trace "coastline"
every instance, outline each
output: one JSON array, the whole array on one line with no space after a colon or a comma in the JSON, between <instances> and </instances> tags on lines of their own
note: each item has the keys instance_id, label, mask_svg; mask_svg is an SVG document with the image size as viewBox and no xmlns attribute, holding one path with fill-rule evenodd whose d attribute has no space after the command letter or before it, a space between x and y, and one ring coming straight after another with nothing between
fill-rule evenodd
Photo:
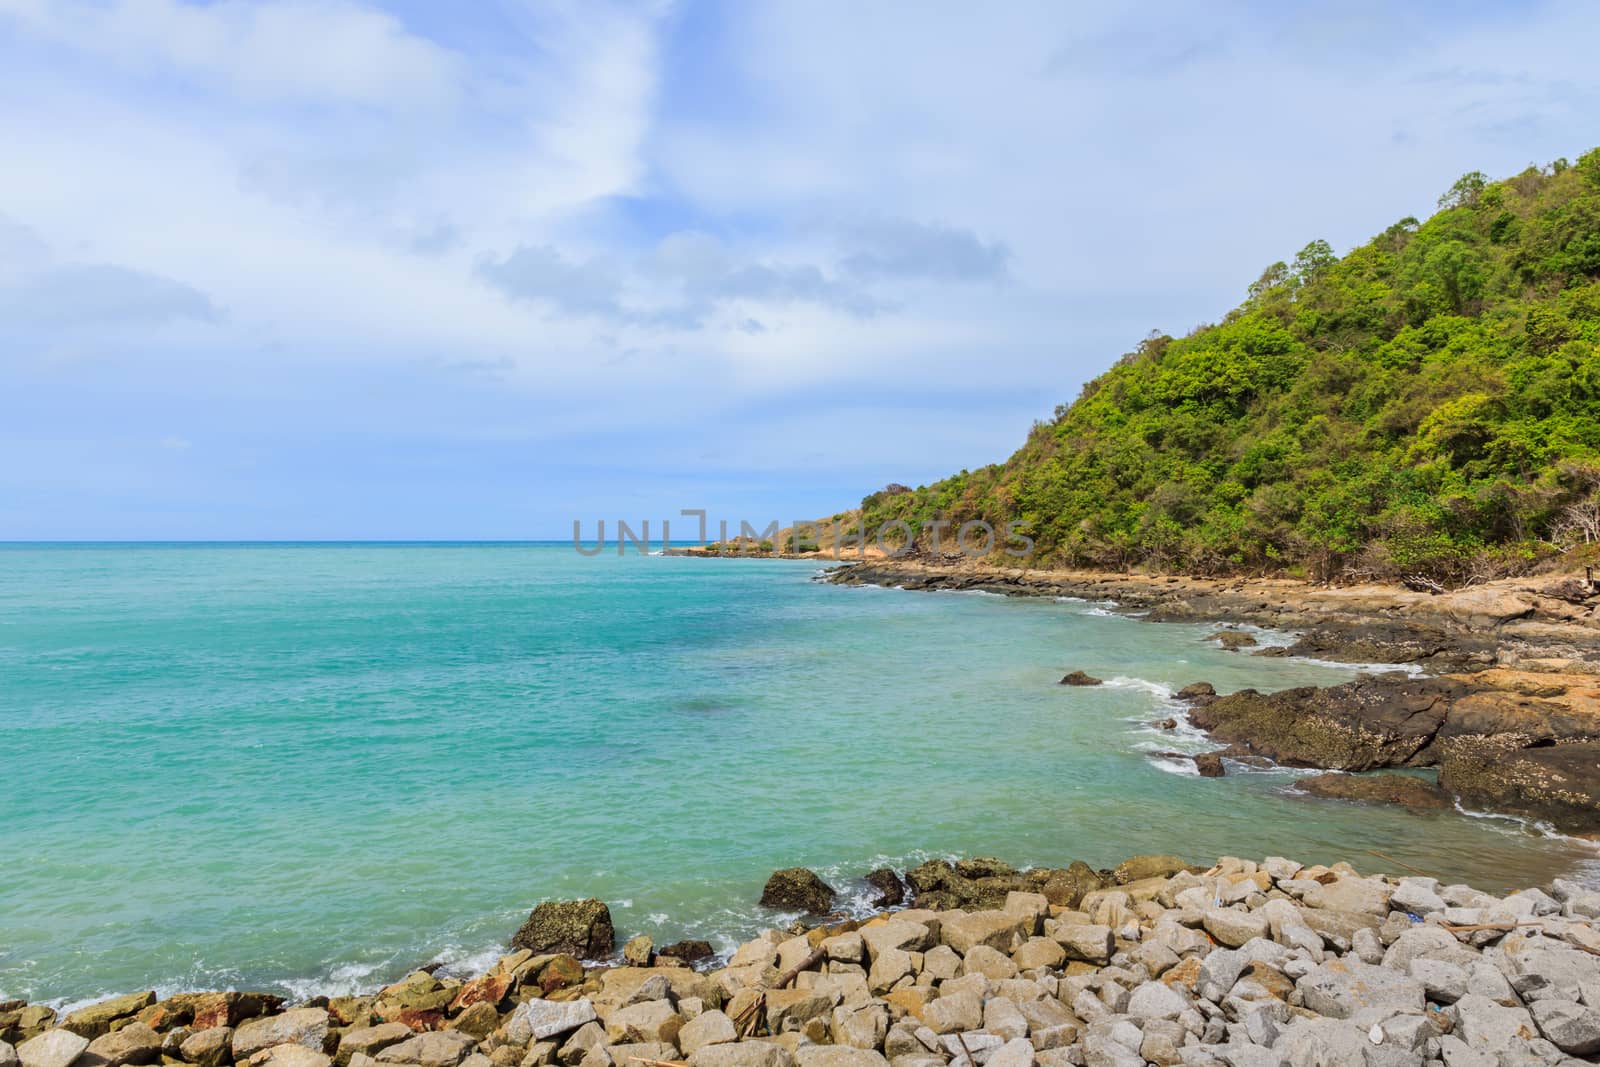
<instances>
[{"instance_id":1,"label":"coastline","mask_svg":"<svg viewBox=\"0 0 1600 1067\"><path fill-rule=\"evenodd\" d=\"M1224 628L1213 637L1238 654L1281 655L1406 669L1364 675L1352 683L1263 695L1252 690L1217 695L1199 678L1201 691L1177 694L1189 707L1188 720L1224 746L1209 755L1206 777L1226 774L1222 760L1257 761L1359 775L1334 795L1377 802L1410 803L1415 795L1391 774L1364 774L1389 769L1439 768L1441 794L1466 809L1530 819L1572 836L1600 839L1600 589L1574 578L1512 578L1452 592L1429 593L1389 586L1325 587L1288 579L1211 579L997 568L966 561L948 567L913 561L866 561L829 570L821 579L831 583L1105 601L1148 622L1197 622L1254 626L1295 635L1288 646L1258 647L1250 634Z\"/></svg>"},{"instance_id":2,"label":"coastline","mask_svg":"<svg viewBox=\"0 0 1600 1067\"><path fill-rule=\"evenodd\" d=\"M1138 855L1111 868L1017 869L995 859L933 860L905 872L878 869L866 877L881 894L869 916L841 917L834 888L801 867L774 872L761 898L774 912L807 915L714 958L704 941L658 947L639 936L617 950L608 907L598 900L547 902L536 907L494 964L481 974L444 978L425 968L365 994L295 1000L258 992L130 993L63 1012L20 1002L0 1003L0 1062L21 1067L227 1067L665 1067L1115 1067L1365 1063L1372 1067L1509 1062L1564 1064L1600 1053L1600 892L1564 880L1499 896L1417 873L1363 874L1353 864L1307 865L1278 856L1255 861L1226 856L1205 867L1171 855Z\"/></svg>"}]
</instances>

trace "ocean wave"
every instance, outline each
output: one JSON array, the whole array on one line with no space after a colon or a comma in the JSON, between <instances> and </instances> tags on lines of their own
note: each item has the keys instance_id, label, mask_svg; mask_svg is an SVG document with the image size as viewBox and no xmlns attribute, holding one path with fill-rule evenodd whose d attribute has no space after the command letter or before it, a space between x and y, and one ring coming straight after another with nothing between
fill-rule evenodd
<instances>
[{"instance_id":1,"label":"ocean wave","mask_svg":"<svg viewBox=\"0 0 1600 1067\"><path fill-rule=\"evenodd\" d=\"M1102 682L1104 686L1110 688L1139 691L1144 692L1164 700L1170 700L1174 695L1174 690L1168 685L1146 679L1122 675L1118 675Z\"/></svg>"}]
</instances>

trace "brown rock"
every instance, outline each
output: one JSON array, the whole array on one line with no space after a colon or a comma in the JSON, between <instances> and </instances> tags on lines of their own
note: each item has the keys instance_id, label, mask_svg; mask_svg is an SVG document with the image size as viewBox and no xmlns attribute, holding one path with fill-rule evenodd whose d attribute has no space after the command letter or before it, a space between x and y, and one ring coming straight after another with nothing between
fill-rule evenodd
<instances>
[{"instance_id":1,"label":"brown rock","mask_svg":"<svg viewBox=\"0 0 1600 1067\"><path fill-rule=\"evenodd\" d=\"M1217 778L1225 776L1225 770L1222 759L1221 754L1216 751L1194 755L1193 760L1200 777Z\"/></svg>"},{"instance_id":2,"label":"brown rock","mask_svg":"<svg viewBox=\"0 0 1600 1067\"><path fill-rule=\"evenodd\" d=\"M608 907L601 901L591 898L579 901L548 901L538 905L512 939L512 947L528 949L536 953L567 953L581 958L598 959L610 955L615 946L615 933Z\"/></svg>"},{"instance_id":3,"label":"brown rock","mask_svg":"<svg viewBox=\"0 0 1600 1067\"><path fill-rule=\"evenodd\" d=\"M1393 804L1416 809L1441 809L1451 807L1451 795L1429 781L1409 775L1394 773L1343 774L1331 773L1299 779L1295 784L1296 789L1320 797Z\"/></svg>"},{"instance_id":4,"label":"brown rock","mask_svg":"<svg viewBox=\"0 0 1600 1067\"><path fill-rule=\"evenodd\" d=\"M1545 820L1567 832L1585 834L1600 833L1600 742L1588 741L1531 748L1499 754L1463 753L1447 756L1441 766L1440 783L1446 789L1458 795L1466 806L1504 812Z\"/></svg>"},{"instance_id":5,"label":"brown rock","mask_svg":"<svg viewBox=\"0 0 1600 1067\"><path fill-rule=\"evenodd\" d=\"M905 900L905 887L900 877L892 868L880 868L869 873L866 877L866 882L880 893L873 903L875 908L887 908L899 906Z\"/></svg>"},{"instance_id":6,"label":"brown rock","mask_svg":"<svg viewBox=\"0 0 1600 1067\"><path fill-rule=\"evenodd\" d=\"M1103 680L1090 675L1080 670L1075 670L1062 677L1059 684L1070 686L1097 686L1103 684Z\"/></svg>"},{"instance_id":7,"label":"brown rock","mask_svg":"<svg viewBox=\"0 0 1600 1067\"><path fill-rule=\"evenodd\" d=\"M835 890L809 869L796 867L776 871L769 877L760 899L760 905L780 910L799 911L814 914L825 914L831 910L836 895Z\"/></svg>"},{"instance_id":8,"label":"brown rock","mask_svg":"<svg viewBox=\"0 0 1600 1067\"><path fill-rule=\"evenodd\" d=\"M702 940L683 940L663 946L657 950L657 957L670 957L689 963L712 957L715 951L709 942Z\"/></svg>"}]
</instances>

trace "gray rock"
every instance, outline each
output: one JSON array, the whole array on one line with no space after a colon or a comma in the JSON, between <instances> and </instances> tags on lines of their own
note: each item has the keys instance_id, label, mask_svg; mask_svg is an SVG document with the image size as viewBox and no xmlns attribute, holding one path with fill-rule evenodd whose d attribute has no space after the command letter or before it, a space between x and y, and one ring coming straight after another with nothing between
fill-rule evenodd
<instances>
[{"instance_id":1,"label":"gray rock","mask_svg":"<svg viewBox=\"0 0 1600 1067\"><path fill-rule=\"evenodd\" d=\"M1447 904L1437 892L1437 882L1434 878L1402 878L1390 898L1390 907L1422 917L1444 910Z\"/></svg>"},{"instance_id":2,"label":"gray rock","mask_svg":"<svg viewBox=\"0 0 1600 1067\"><path fill-rule=\"evenodd\" d=\"M1448 1010L1455 1024L1454 1035L1463 1040L1471 1048L1494 1051L1506 1048L1515 1040L1537 1036L1535 1024L1527 1009L1506 1007L1480 996L1469 994L1459 1000Z\"/></svg>"},{"instance_id":3,"label":"gray rock","mask_svg":"<svg viewBox=\"0 0 1600 1067\"><path fill-rule=\"evenodd\" d=\"M1129 997L1125 1012L1139 1019L1175 1019L1191 1006L1189 1000L1175 988L1159 981L1150 981L1138 986Z\"/></svg>"},{"instance_id":4,"label":"gray rock","mask_svg":"<svg viewBox=\"0 0 1600 1067\"><path fill-rule=\"evenodd\" d=\"M321 1052L328 1034L329 1018L327 1011L320 1008L290 1009L278 1015L249 1020L239 1024L232 1035L232 1052L234 1060L241 1062L266 1049L285 1044L293 1044Z\"/></svg>"},{"instance_id":5,"label":"gray rock","mask_svg":"<svg viewBox=\"0 0 1600 1067\"><path fill-rule=\"evenodd\" d=\"M595 1020L582 1025L562 1042L557 1053L557 1060L567 1067L579 1064L591 1049L598 1045L603 1045L606 1039L604 1029Z\"/></svg>"},{"instance_id":6,"label":"gray rock","mask_svg":"<svg viewBox=\"0 0 1600 1067\"><path fill-rule=\"evenodd\" d=\"M979 1067L987 1062L988 1058L1005 1043L1004 1039L996 1035L974 1031L945 1034L939 1039L941 1047L953 1058L954 1067Z\"/></svg>"},{"instance_id":7,"label":"gray rock","mask_svg":"<svg viewBox=\"0 0 1600 1067\"><path fill-rule=\"evenodd\" d=\"M990 1054L986 1062L986 1067L1033 1067L1035 1056L1035 1048L1024 1038L1017 1038L1008 1041Z\"/></svg>"},{"instance_id":8,"label":"gray rock","mask_svg":"<svg viewBox=\"0 0 1600 1067\"><path fill-rule=\"evenodd\" d=\"M1246 955L1235 950L1217 949L1208 954L1202 962L1196 988L1201 997L1214 1002L1220 1001L1225 997L1250 961Z\"/></svg>"},{"instance_id":9,"label":"gray rock","mask_svg":"<svg viewBox=\"0 0 1600 1067\"><path fill-rule=\"evenodd\" d=\"M1532 1004L1529 1009L1541 1033L1562 1051L1574 1055L1582 1056L1600 1052L1600 1012L1567 1001L1546 1000Z\"/></svg>"},{"instance_id":10,"label":"gray rock","mask_svg":"<svg viewBox=\"0 0 1600 1067\"><path fill-rule=\"evenodd\" d=\"M1232 948L1238 948L1254 938L1267 938L1270 933L1270 923L1266 917L1258 913L1225 908L1212 908L1205 911L1203 922L1205 929L1219 942Z\"/></svg>"},{"instance_id":11,"label":"gray rock","mask_svg":"<svg viewBox=\"0 0 1600 1067\"><path fill-rule=\"evenodd\" d=\"M1295 986L1306 1007L1319 1014L1333 1018L1346 1018L1365 1008L1382 1007L1394 1010L1407 1009L1421 1011L1425 1005L1425 993L1421 982L1386 967L1375 967L1347 957L1326 961L1298 981Z\"/></svg>"},{"instance_id":12,"label":"gray rock","mask_svg":"<svg viewBox=\"0 0 1600 1067\"><path fill-rule=\"evenodd\" d=\"M68 1030L56 1028L47 1031L17 1045L15 1051L22 1067L70 1067L89 1046L89 1039Z\"/></svg>"},{"instance_id":13,"label":"gray rock","mask_svg":"<svg viewBox=\"0 0 1600 1067\"><path fill-rule=\"evenodd\" d=\"M569 1032L597 1019L592 1001L585 997L573 1001L557 1002L535 998L520 1004L505 1025L508 1039L517 1044L527 1044Z\"/></svg>"},{"instance_id":14,"label":"gray rock","mask_svg":"<svg viewBox=\"0 0 1600 1067\"><path fill-rule=\"evenodd\" d=\"M1466 970L1453 963L1442 960L1421 957L1411 960L1407 973L1422 984L1428 999L1441 1003L1452 1003L1468 993L1468 974Z\"/></svg>"}]
</instances>

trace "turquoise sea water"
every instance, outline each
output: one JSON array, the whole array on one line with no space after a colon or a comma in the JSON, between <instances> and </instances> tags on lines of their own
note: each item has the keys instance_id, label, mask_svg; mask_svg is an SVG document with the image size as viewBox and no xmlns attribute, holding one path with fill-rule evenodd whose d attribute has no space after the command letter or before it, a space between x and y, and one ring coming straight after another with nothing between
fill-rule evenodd
<instances>
[{"instance_id":1,"label":"turquoise sea water","mask_svg":"<svg viewBox=\"0 0 1600 1067\"><path fill-rule=\"evenodd\" d=\"M1591 871L1592 847L1458 812L1423 816L1286 794L1292 772L1246 772L1204 781L1148 751L1199 744L1143 725L1170 713L1166 690L1202 678L1224 689L1339 682L1355 668L1225 653L1203 642L1212 626L1147 624L1090 604L821 585L805 562L576 555L570 545L0 546L0 996L73 1001L137 989L260 987L300 994L365 989L433 959L467 969L491 960L528 909L542 898L596 895L610 902L621 935L704 936L724 946L780 918L753 905L770 870L799 863L823 869L844 889L869 868L947 854L991 854L1020 863L1113 863L1137 851L1175 851L1197 860L1268 853L1396 870L1366 851L1490 888ZM1057 678L1078 667L1111 681L1097 690L1058 686Z\"/></svg>"}]
</instances>

